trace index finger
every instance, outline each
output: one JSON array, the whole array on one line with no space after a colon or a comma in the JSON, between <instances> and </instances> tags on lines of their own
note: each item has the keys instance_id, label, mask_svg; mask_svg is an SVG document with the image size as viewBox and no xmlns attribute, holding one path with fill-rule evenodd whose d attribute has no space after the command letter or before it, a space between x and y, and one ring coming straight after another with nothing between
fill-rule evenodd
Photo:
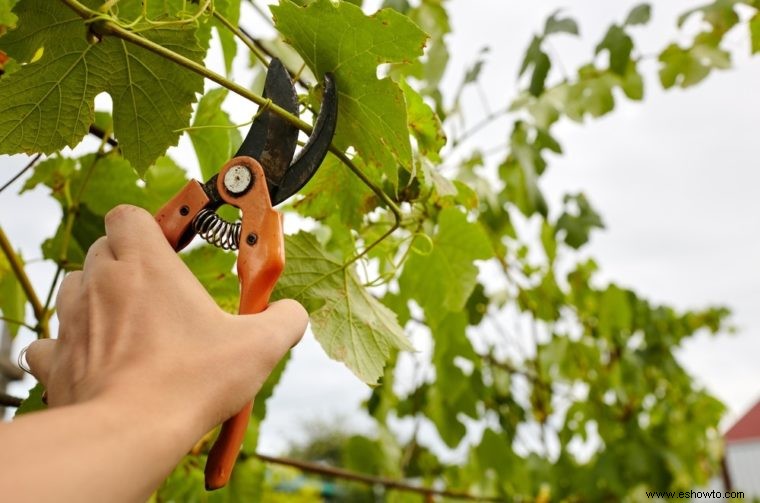
<instances>
[{"instance_id":1,"label":"index finger","mask_svg":"<svg viewBox=\"0 0 760 503\"><path fill-rule=\"evenodd\" d=\"M117 260L126 261L138 261L147 256L153 256L157 253L166 253L174 255L174 251L169 244L160 227L151 214L139 207L128 205L119 205L109 211L105 217L105 226L107 239L111 249Z\"/></svg>"}]
</instances>

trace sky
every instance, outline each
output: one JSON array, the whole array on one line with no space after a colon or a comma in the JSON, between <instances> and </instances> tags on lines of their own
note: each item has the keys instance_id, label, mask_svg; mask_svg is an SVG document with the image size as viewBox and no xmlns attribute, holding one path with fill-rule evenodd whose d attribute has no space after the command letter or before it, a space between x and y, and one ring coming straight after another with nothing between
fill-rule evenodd
<instances>
[{"instance_id":1,"label":"sky","mask_svg":"<svg viewBox=\"0 0 760 503\"><path fill-rule=\"evenodd\" d=\"M728 41L735 54L735 68L712 75L693 89L662 91L657 82L657 61L649 57L642 65L647 90L643 103L618 99L615 111L607 117L578 124L563 120L554 131L565 152L552 158L540 185L556 207L564 193L583 191L603 218L607 229L595 233L583 253L593 257L600 266L600 278L632 289L645 297L683 309L696 309L720 303L732 309L736 333L694 337L678 348L677 358L698 381L728 406L724 429L760 398L760 367L755 363L760 353L760 232L760 212L757 127L760 97L755 84L760 81L760 61L748 58L748 35L739 33ZM568 73L587 60L609 24L621 20L637 2L604 0L505 2L500 0L448 1L453 32L448 39L453 58L443 84L450 89L459 84L460 73L485 45L490 48L480 80L493 110L507 105L517 93L517 73L523 52L548 15L561 7L580 24L581 37L559 36L551 42L552 58L558 58ZM367 429L370 423L355 411L370 392L342 364L329 360L309 333L294 351L283 379L268 404L269 416L262 428L261 451L280 454L305 423L320 419L334 422L338 416L352 429ZM40 190L20 197L11 189L0 195L0 225L28 258L39 257L39 242L53 233L61 214L56 205ZM677 14L705 2L671 0L655 2L652 23L633 31L638 49L645 55L655 54L672 40L686 42L693 22L680 33L675 27ZM503 142L510 128L509 118L496 122L472 139L472 145L486 149ZM24 156L0 157L0 184L26 163ZM28 267L34 284L45 290L53 271L47 264L35 263ZM253 111L250 105L230 99L229 110L234 120L245 121ZM196 165L188 141L169 152L186 166ZM474 123L486 113L475 95L467 95L468 120ZM258 33L266 30L255 13L245 9L242 24ZM32 340L29 333L16 338L15 352ZM234 70L241 80L249 78L239 57ZM30 380L12 390L21 396Z\"/></svg>"}]
</instances>

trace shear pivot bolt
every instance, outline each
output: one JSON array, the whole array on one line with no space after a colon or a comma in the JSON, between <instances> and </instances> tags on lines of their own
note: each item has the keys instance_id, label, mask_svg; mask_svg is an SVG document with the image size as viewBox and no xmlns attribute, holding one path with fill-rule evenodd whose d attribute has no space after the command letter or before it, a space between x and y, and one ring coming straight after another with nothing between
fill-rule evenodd
<instances>
[{"instance_id":1,"label":"shear pivot bolt","mask_svg":"<svg viewBox=\"0 0 760 503\"><path fill-rule=\"evenodd\" d=\"M243 165L232 166L224 175L224 185L227 191L234 195L238 195L243 193L249 189L253 181L253 176L249 168Z\"/></svg>"},{"instance_id":2,"label":"shear pivot bolt","mask_svg":"<svg viewBox=\"0 0 760 503\"><path fill-rule=\"evenodd\" d=\"M247 244L252 246L253 245L257 243L258 237L255 233L251 233L247 236L246 240Z\"/></svg>"}]
</instances>

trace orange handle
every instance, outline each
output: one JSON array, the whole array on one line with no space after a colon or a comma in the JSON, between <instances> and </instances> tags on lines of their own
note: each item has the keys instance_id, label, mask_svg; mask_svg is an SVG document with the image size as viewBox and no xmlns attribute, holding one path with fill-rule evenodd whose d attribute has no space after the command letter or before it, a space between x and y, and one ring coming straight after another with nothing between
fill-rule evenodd
<instances>
[{"instance_id":1,"label":"orange handle","mask_svg":"<svg viewBox=\"0 0 760 503\"><path fill-rule=\"evenodd\" d=\"M241 290L239 314L253 314L263 311L269 302L269 298L284 267L284 245L281 214L272 208L263 170L257 161L248 157L237 157L228 162L220 171L217 181L217 189L224 202L242 209L241 237L237 266ZM205 483L207 491L224 487L229 480L246 432L253 405L251 400L235 415L224 422L218 437L210 450L205 469ZM157 213L156 218L168 240L177 251L189 243L193 235L191 227L194 216L210 202L199 182L192 181ZM232 166L246 165L252 171L254 183L250 190L237 197L228 193L223 186L224 175Z\"/></svg>"}]
</instances>

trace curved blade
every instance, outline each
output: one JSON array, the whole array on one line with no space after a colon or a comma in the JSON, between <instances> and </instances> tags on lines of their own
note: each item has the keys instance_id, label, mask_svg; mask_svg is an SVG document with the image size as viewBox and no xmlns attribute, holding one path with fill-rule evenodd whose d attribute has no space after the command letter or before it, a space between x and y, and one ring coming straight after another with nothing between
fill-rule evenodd
<instances>
[{"instance_id":1,"label":"curved blade","mask_svg":"<svg viewBox=\"0 0 760 503\"><path fill-rule=\"evenodd\" d=\"M268 110L264 110L254 121L246 137L237 152L234 156L249 156L259 161L265 172L269 186L279 186L294 154L297 145L298 129L290 123ZM293 83L287 71L279 59L273 58L270 62L264 89L264 96L293 115L298 116L298 108L297 97Z\"/></svg>"},{"instance_id":2,"label":"curved blade","mask_svg":"<svg viewBox=\"0 0 760 503\"><path fill-rule=\"evenodd\" d=\"M332 75L328 73L324 79L324 91L323 102L312 133L307 143L301 151L298 157L287 170L278 187L270 187L270 197L273 206L283 201L301 189L315 173L321 164L329 149L336 126L338 113L337 104L337 89Z\"/></svg>"}]
</instances>

